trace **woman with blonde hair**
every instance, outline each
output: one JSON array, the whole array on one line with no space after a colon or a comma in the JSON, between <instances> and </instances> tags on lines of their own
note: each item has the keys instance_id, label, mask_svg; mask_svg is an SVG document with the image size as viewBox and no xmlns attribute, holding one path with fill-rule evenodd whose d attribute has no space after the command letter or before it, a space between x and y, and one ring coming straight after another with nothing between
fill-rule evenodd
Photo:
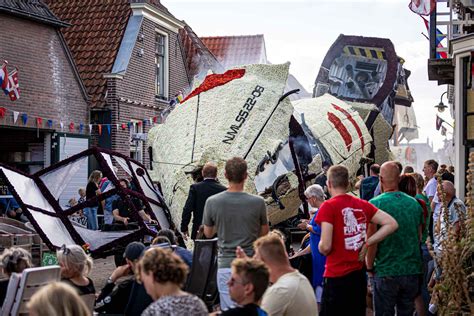
<instances>
[{"instance_id":1,"label":"woman with blonde hair","mask_svg":"<svg viewBox=\"0 0 474 316\"><path fill-rule=\"evenodd\" d=\"M87 277L92 268L93 263L92 259L88 256L80 246L76 245L68 245L70 246L63 245L60 250L57 251L58 262L61 268L61 277L63 282L66 283L76 289L76 292L80 295L95 294L95 289L93 281Z\"/></svg>"},{"instance_id":2,"label":"woman with blonde hair","mask_svg":"<svg viewBox=\"0 0 474 316\"><path fill-rule=\"evenodd\" d=\"M86 189L86 200L88 201L93 198L101 194L101 191L99 187L99 184L102 177L102 172L98 170L91 171ZM95 202L88 207L84 208L84 214L87 219L87 229L98 230L97 213L99 202ZM104 201L101 201L101 205L105 203Z\"/></svg>"},{"instance_id":3,"label":"woman with blonde hair","mask_svg":"<svg viewBox=\"0 0 474 316\"><path fill-rule=\"evenodd\" d=\"M151 296L154 301L143 311L142 316L164 315L175 316L181 315L200 316L208 315L208 311L202 300L196 296L183 291L181 288L186 280L188 272L188 268L182 259L168 249L156 248L151 248L144 253L139 263L138 268L140 281L143 283L147 293Z\"/></svg>"},{"instance_id":4,"label":"woman with blonde hair","mask_svg":"<svg viewBox=\"0 0 474 316\"><path fill-rule=\"evenodd\" d=\"M0 281L0 306L2 306L6 296L10 276L14 273L20 273L24 270L33 266L31 256L29 252L22 248L13 247L8 249L4 250L0 257L0 266L3 271L3 273L9 278L4 280Z\"/></svg>"},{"instance_id":5,"label":"woman with blonde hair","mask_svg":"<svg viewBox=\"0 0 474 316\"><path fill-rule=\"evenodd\" d=\"M31 300L27 304L30 316L88 316L92 315L83 301L72 287L61 282L54 282L42 288L32 296Z\"/></svg>"}]
</instances>

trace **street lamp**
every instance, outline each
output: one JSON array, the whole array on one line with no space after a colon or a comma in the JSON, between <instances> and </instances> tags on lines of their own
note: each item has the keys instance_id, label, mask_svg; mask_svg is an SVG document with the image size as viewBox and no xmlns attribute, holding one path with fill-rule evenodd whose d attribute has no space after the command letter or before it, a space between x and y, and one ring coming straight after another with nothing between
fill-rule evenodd
<instances>
[{"instance_id":1,"label":"street lamp","mask_svg":"<svg viewBox=\"0 0 474 316\"><path fill-rule=\"evenodd\" d=\"M443 96L448 93L446 92L448 91L444 92L441 96L439 104L435 106L434 107L438 109L438 112L442 113L447 108L449 107L445 105L442 101Z\"/></svg>"}]
</instances>

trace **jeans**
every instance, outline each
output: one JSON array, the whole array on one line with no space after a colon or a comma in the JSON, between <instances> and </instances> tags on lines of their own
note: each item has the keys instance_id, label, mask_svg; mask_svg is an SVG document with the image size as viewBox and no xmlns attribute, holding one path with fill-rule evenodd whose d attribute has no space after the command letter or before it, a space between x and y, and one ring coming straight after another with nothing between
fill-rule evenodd
<instances>
[{"instance_id":1,"label":"jeans","mask_svg":"<svg viewBox=\"0 0 474 316\"><path fill-rule=\"evenodd\" d=\"M388 316L395 315L395 308L397 316L412 316L415 308L414 303L415 298L420 294L420 281L421 275L409 275L405 276L400 276L374 277L374 286L373 290L374 302L374 316Z\"/></svg>"},{"instance_id":2,"label":"jeans","mask_svg":"<svg viewBox=\"0 0 474 316\"><path fill-rule=\"evenodd\" d=\"M114 195L106 199L104 213L104 224L112 224L114 218L112 212L113 214L113 202L119 198L119 196L118 195Z\"/></svg>"},{"instance_id":3,"label":"jeans","mask_svg":"<svg viewBox=\"0 0 474 316\"><path fill-rule=\"evenodd\" d=\"M98 224L97 215L97 211L98 207L97 206L95 207L84 208L84 215L86 216L87 220L87 228L93 230L98 230Z\"/></svg>"},{"instance_id":4,"label":"jeans","mask_svg":"<svg viewBox=\"0 0 474 316\"><path fill-rule=\"evenodd\" d=\"M217 272L217 283L220 299L220 306L222 311L225 311L232 308L236 306L236 303L231 299L227 282L230 280L231 276L231 268L219 268Z\"/></svg>"},{"instance_id":5,"label":"jeans","mask_svg":"<svg viewBox=\"0 0 474 316\"><path fill-rule=\"evenodd\" d=\"M421 285L421 293L426 313L428 310L428 306L431 298L428 290L428 286L427 286L430 279L431 274L429 272L429 263L432 259L427 246L425 245L427 244L422 244L421 247L422 252L423 268L423 282Z\"/></svg>"}]
</instances>

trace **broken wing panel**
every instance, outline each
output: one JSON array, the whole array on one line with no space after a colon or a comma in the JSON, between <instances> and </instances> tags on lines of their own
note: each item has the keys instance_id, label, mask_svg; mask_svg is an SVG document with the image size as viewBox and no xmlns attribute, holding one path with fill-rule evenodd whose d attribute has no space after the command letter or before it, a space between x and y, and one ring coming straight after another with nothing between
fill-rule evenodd
<instances>
[{"instance_id":1,"label":"broken wing panel","mask_svg":"<svg viewBox=\"0 0 474 316\"><path fill-rule=\"evenodd\" d=\"M47 215L29 208L27 209L36 222L35 229L40 229L49 240L53 246L60 248L63 244L68 245L76 244L71 235L64 225L60 218L52 216Z\"/></svg>"},{"instance_id":2,"label":"broken wing panel","mask_svg":"<svg viewBox=\"0 0 474 316\"><path fill-rule=\"evenodd\" d=\"M42 234L42 238L47 238L50 244L54 246L59 247L64 244L75 244L74 240L62 221L57 215L53 207L44 196L33 179L12 170L0 166L0 169L13 189L15 194L18 195L19 200L17 201L22 207L22 208L27 210L32 218L32 223L36 230ZM44 210L42 212L33 208Z\"/></svg>"},{"instance_id":3,"label":"broken wing panel","mask_svg":"<svg viewBox=\"0 0 474 316\"><path fill-rule=\"evenodd\" d=\"M103 246L113 242L120 238L121 238L136 232L136 230L118 231L106 232L90 230L76 225L74 227L78 234L82 237L85 242L89 244L90 250L93 251Z\"/></svg>"},{"instance_id":4,"label":"broken wing panel","mask_svg":"<svg viewBox=\"0 0 474 316\"><path fill-rule=\"evenodd\" d=\"M78 160L72 162L57 169L55 169L47 173L40 176L40 178L43 182L48 188L50 192L54 197L55 199L59 199L61 195L75 175L88 160L88 156L86 156Z\"/></svg>"},{"instance_id":5,"label":"broken wing panel","mask_svg":"<svg viewBox=\"0 0 474 316\"><path fill-rule=\"evenodd\" d=\"M48 201L44 196L34 180L21 174L16 172L0 166L0 170L4 173L6 177L11 184L21 200L25 204L42 209L53 214L57 213Z\"/></svg>"}]
</instances>

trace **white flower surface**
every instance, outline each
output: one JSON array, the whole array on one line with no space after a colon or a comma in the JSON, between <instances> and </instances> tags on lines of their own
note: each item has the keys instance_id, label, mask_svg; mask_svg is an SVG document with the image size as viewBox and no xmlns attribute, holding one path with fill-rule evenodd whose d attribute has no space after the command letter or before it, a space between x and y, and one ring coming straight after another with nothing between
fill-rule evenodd
<instances>
[{"instance_id":1,"label":"white flower surface","mask_svg":"<svg viewBox=\"0 0 474 316\"><path fill-rule=\"evenodd\" d=\"M385 119L380 112L374 123L373 127L373 131L375 150L375 163L380 165L385 162L394 158L390 150L388 145L388 141L392 134L392 128L390 124ZM376 105L367 103L351 102L346 102L359 112L360 116L366 121L371 111L379 111Z\"/></svg>"},{"instance_id":2,"label":"white flower surface","mask_svg":"<svg viewBox=\"0 0 474 316\"><path fill-rule=\"evenodd\" d=\"M154 164L151 173L153 178L161 183L164 195L170 208L175 223L179 223L182 211L192 179L184 174L198 165L202 165L208 161L217 162L219 169L219 178L224 184L223 167L226 160L235 156L243 157L250 151L246 159L249 171L249 177L245 190L251 193L256 193L253 181L257 165L268 151L273 151L279 143L287 139L289 131L288 124L294 109L288 100L283 100L272 115L274 109L283 93L288 76L289 64L279 65L251 65L240 67L246 71L244 76L202 93L179 105L167 118L166 123L154 127L149 134L149 139L153 148ZM235 120L242 111L246 112L245 122ZM250 98L255 105L245 107ZM260 134L260 132L268 118L268 123Z\"/></svg>"}]
</instances>

